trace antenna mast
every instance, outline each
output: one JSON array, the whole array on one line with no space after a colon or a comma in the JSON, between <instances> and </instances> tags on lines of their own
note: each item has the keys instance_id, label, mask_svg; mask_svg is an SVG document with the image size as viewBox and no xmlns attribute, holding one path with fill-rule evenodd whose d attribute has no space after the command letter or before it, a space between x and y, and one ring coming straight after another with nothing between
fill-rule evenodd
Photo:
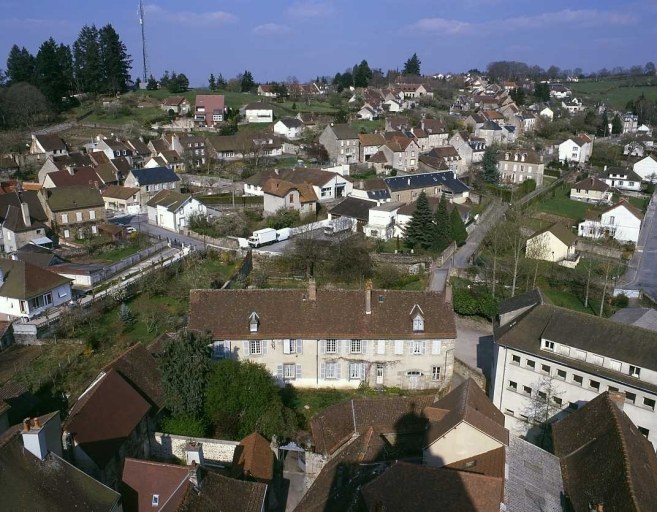
<instances>
[{"instance_id":1,"label":"antenna mast","mask_svg":"<svg viewBox=\"0 0 657 512\"><path fill-rule=\"evenodd\" d=\"M147 74L146 44L144 22L144 17L143 0L139 0L139 21L141 28L142 48L143 70L143 83L146 84L148 79Z\"/></svg>"}]
</instances>

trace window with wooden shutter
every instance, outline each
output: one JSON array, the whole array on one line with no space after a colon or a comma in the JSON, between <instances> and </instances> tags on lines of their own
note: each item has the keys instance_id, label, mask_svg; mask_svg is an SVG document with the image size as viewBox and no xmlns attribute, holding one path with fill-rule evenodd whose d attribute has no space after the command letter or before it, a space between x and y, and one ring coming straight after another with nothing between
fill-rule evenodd
<instances>
[{"instance_id":1,"label":"window with wooden shutter","mask_svg":"<svg viewBox=\"0 0 657 512\"><path fill-rule=\"evenodd\" d=\"M303 340L301 339L297 339L296 342L296 353L298 354L302 354L303 352Z\"/></svg>"},{"instance_id":2,"label":"window with wooden shutter","mask_svg":"<svg viewBox=\"0 0 657 512\"><path fill-rule=\"evenodd\" d=\"M403 349L404 343L404 341L402 340L395 340L395 352L394 350L395 355L403 355L404 351Z\"/></svg>"},{"instance_id":3,"label":"window with wooden shutter","mask_svg":"<svg viewBox=\"0 0 657 512\"><path fill-rule=\"evenodd\" d=\"M386 343L385 340L378 340L377 343L377 355L385 355L385 347Z\"/></svg>"},{"instance_id":4,"label":"window with wooden shutter","mask_svg":"<svg viewBox=\"0 0 657 512\"><path fill-rule=\"evenodd\" d=\"M441 348L441 340L432 340L432 353L433 355L437 355L440 354Z\"/></svg>"}]
</instances>

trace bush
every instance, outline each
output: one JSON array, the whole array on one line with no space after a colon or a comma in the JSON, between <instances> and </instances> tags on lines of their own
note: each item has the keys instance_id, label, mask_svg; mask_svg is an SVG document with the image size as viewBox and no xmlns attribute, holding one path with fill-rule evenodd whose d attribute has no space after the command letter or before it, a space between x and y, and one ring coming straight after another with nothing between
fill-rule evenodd
<instances>
[{"instance_id":1,"label":"bush","mask_svg":"<svg viewBox=\"0 0 657 512\"><path fill-rule=\"evenodd\" d=\"M495 298L487 292L473 290L469 288L454 288L453 295L454 312L466 316L480 316L492 320L497 313L497 302Z\"/></svg>"},{"instance_id":2,"label":"bush","mask_svg":"<svg viewBox=\"0 0 657 512\"><path fill-rule=\"evenodd\" d=\"M300 224L300 214L298 210L284 208L280 208L272 215L267 218L267 227L275 229L281 229L295 226Z\"/></svg>"},{"instance_id":3,"label":"bush","mask_svg":"<svg viewBox=\"0 0 657 512\"><path fill-rule=\"evenodd\" d=\"M204 418L198 418L183 415L179 416L172 416L165 419L162 424L162 431L169 434L193 437L205 437L208 432L208 421Z\"/></svg>"},{"instance_id":4,"label":"bush","mask_svg":"<svg viewBox=\"0 0 657 512\"><path fill-rule=\"evenodd\" d=\"M623 294L619 294L618 296L613 297L611 301L612 305L618 308L624 308L628 307L629 302L629 298L627 296Z\"/></svg>"}]
</instances>

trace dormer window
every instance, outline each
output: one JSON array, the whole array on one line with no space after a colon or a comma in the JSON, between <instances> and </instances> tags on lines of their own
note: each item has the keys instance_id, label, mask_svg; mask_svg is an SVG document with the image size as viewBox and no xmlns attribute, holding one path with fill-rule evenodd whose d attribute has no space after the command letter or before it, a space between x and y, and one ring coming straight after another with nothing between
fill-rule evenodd
<instances>
[{"instance_id":1,"label":"dormer window","mask_svg":"<svg viewBox=\"0 0 657 512\"><path fill-rule=\"evenodd\" d=\"M423 332L424 330L424 320L422 316L423 315L418 314L417 313L413 319L413 331L416 332Z\"/></svg>"},{"instance_id":2,"label":"dormer window","mask_svg":"<svg viewBox=\"0 0 657 512\"><path fill-rule=\"evenodd\" d=\"M258 332L259 322L259 318L256 312L252 312L249 318L249 322L250 332L254 333Z\"/></svg>"}]
</instances>

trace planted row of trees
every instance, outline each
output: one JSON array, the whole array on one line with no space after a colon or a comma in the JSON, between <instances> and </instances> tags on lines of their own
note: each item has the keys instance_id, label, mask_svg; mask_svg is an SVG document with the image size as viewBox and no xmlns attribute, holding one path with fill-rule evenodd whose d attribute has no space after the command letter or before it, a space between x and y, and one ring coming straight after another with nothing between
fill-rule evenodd
<instances>
[{"instance_id":1,"label":"planted row of trees","mask_svg":"<svg viewBox=\"0 0 657 512\"><path fill-rule=\"evenodd\" d=\"M416 210L405 229L404 243L407 248L414 249L427 250L435 252L443 252L453 241L460 245L467 239L467 232L457 207L454 204L450 214L448 208L446 197L442 195L434 214L432 211L426 194L422 192L418 197Z\"/></svg>"}]
</instances>

